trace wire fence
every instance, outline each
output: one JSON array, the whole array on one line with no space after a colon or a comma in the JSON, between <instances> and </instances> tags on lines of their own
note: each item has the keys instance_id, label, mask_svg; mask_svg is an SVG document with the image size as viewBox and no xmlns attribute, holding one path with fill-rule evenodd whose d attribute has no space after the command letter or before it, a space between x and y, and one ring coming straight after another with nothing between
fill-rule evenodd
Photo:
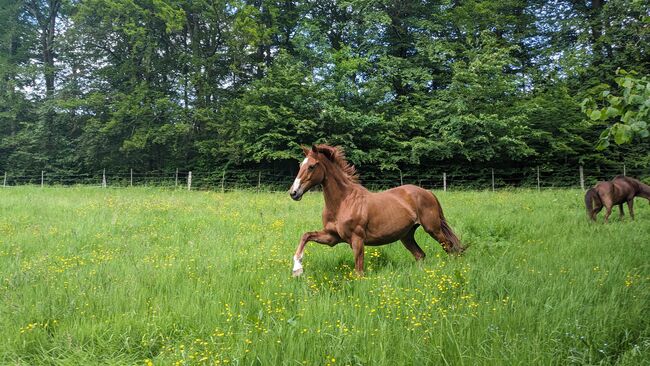
<instances>
[{"instance_id":1,"label":"wire fence","mask_svg":"<svg viewBox=\"0 0 650 366\"><path fill-rule=\"evenodd\" d=\"M650 182L650 167L635 167L631 169L622 164L619 168L584 167L580 166L556 168L530 167L520 168L484 168L476 171L436 172L427 171L421 174L403 174L398 171L389 171L379 177L361 178L361 183L369 189L376 191L404 184L414 184L431 190L493 190L515 188L535 188L539 189L560 188L585 188L593 185L598 181L609 180L618 175L626 175ZM120 187L143 186L168 187L180 189L221 191L250 190L265 192L280 192L288 190L295 177L288 172L248 169L238 169L206 172L177 170L169 171L140 172L134 169L126 171L102 171L79 174L64 174L42 171L40 173L15 175L10 172L4 172L4 176L0 176L3 188L27 185L54 186L70 186L81 185L116 188Z\"/></svg>"}]
</instances>

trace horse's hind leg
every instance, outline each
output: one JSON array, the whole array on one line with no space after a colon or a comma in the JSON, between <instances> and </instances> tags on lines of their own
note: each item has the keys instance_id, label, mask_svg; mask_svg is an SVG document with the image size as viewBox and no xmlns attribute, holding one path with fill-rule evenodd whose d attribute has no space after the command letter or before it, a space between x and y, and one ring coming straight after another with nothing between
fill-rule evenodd
<instances>
[{"instance_id":1,"label":"horse's hind leg","mask_svg":"<svg viewBox=\"0 0 650 366\"><path fill-rule=\"evenodd\" d=\"M418 208L418 212L419 223L428 234L441 244L442 248L449 254L460 254L465 250L460 241L446 222L439 203L433 194L429 193L423 195Z\"/></svg>"},{"instance_id":2,"label":"horse's hind leg","mask_svg":"<svg viewBox=\"0 0 650 366\"><path fill-rule=\"evenodd\" d=\"M605 205L606 210L604 218L604 223L608 223L609 216L611 215L612 207L611 205Z\"/></svg>"},{"instance_id":3,"label":"horse's hind leg","mask_svg":"<svg viewBox=\"0 0 650 366\"><path fill-rule=\"evenodd\" d=\"M611 215L612 209L614 205L613 200L609 197L606 196L602 198L602 203L604 206L606 210L604 218L604 223L608 223L609 216Z\"/></svg>"},{"instance_id":4,"label":"horse's hind leg","mask_svg":"<svg viewBox=\"0 0 650 366\"><path fill-rule=\"evenodd\" d=\"M414 226L404 237L400 239L403 244L412 254L416 260L420 260L424 259L426 255L422 249L419 246L415 240L414 235L417 226Z\"/></svg>"},{"instance_id":5,"label":"horse's hind leg","mask_svg":"<svg viewBox=\"0 0 650 366\"><path fill-rule=\"evenodd\" d=\"M603 208L603 204L598 200L597 200L593 209L591 212L591 219L596 222L596 218L598 214L602 209Z\"/></svg>"}]
</instances>

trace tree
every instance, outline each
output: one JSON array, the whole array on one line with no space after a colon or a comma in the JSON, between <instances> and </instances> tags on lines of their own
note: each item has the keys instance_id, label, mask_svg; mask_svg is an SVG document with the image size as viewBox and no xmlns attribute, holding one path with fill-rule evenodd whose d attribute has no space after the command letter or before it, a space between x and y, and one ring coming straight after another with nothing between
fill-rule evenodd
<instances>
[{"instance_id":1,"label":"tree","mask_svg":"<svg viewBox=\"0 0 650 366\"><path fill-rule=\"evenodd\" d=\"M592 121L604 122L609 124L602 132L598 142L597 148L601 150L605 149L609 146L612 139L619 145L631 143L636 138L647 138L650 134L647 127L650 122L650 81L647 76L639 77L636 72L628 72L619 68L616 72L615 81L618 87L614 90L605 84L595 90L605 89L594 97L585 99L582 104L583 110Z\"/></svg>"},{"instance_id":2,"label":"tree","mask_svg":"<svg viewBox=\"0 0 650 366\"><path fill-rule=\"evenodd\" d=\"M25 0L0 2L0 166L15 171L48 169L63 172L137 168L148 170L193 169L216 172L226 164L291 170L300 154L299 144L328 143L344 146L351 161L368 177L434 173L440 170L476 170L497 164L507 169L534 163L554 167L581 162L609 164L625 159L644 162L645 102L642 85L649 70L650 35L647 25L647 4L636 0L515 0L491 1L407 0L403 1L335 0L189 0ZM601 142L634 140L640 144L615 146L599 152L592 148L601 130L609 126ZM579 101L592 95L590 117L598 117L590 124L584 118ZM619 66L631 74L613 75Z\"/></svg>"}]
</instances>

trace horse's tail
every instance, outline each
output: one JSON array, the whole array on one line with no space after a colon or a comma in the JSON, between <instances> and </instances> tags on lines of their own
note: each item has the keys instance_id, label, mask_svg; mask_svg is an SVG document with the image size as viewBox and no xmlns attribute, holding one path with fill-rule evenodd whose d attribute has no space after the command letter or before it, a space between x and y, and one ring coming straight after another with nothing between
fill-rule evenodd
<instances>
[{"instance_id":1,"label":"horse's tail","mask_svg":"<svg viewBox=\"0 0 650 366\"><path fill-rule=\"evenodd\" d=\"M433 200L431 208L434 212L437 208L437 215L440 221L439 223L440 229L446 241L451 245L448 249L445 244L440 241L434 232L435 222L421 224L429 234L442 244L446 252L452 254L461 254L469 247L463 245L447 222L444 215L441 204L433 192L429 192Z\"/></svg>"},{"instance_id":2,"label":"horse's tail","mask_svg":"<svg viewBox=\"0 0 650 366\"><path fill-rule=\"evenodd\" d=\"M446 220L441 206L434 194L438 209L440 220L440 224L441 230L443 234L449 243L451 243L451 248L449 248L449 253L462 254L467 248L467 246L463 246L460 240L449 225Z\"/></svg>"},{"instance_id":3,"label":"horse's tail","mask_svg":"<svg viewBox=\"0 0 650 366\"><path fill-rule=\"evenodd\" d=\"M589 219L594 220L593 213L593 202L596 200L600 201L600 198L598 192L595 188L591 188L585 192L585 203L587 214Z\"/></svg>"},{"instance_id":4,"label":"horse's tail","mask_svg":"<svg viewBox=\"0 0 650 366\"><path fill-rule=\"evenodd\" d=\"M461 254L468 248L462 244L452 229L448 224L442 215L442 209L441 212L441 229L445 237L452 245L450 249L450 253Z\"/></svg>"}]
</instances>

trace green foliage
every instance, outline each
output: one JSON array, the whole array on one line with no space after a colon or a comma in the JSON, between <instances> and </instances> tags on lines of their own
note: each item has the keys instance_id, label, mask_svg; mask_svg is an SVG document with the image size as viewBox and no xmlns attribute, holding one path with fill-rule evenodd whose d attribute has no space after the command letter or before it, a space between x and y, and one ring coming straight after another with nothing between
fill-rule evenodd
<instances>
[{"instance_id":1,"label":"green foliage","mask_svg":"<svg viewBox=\"0 0 650 366\"><path fill-rule=\"evenodd\" d=\"M597 148L602 150L608 147L612 138L618 145L631 143L635 137L646 138L650 135L648 128L650 121L650 81L647 76L639 77L636 72L627 72L623 70L617 70L615 81L618 87L616 91L604 86L596 90L605 89L595 97L587 98L582 102L583 110L592 121L608 122L609 126L601 133Z\"/></svg>"},{"instance_id":2,"label":"green foliage","mask_svg":"<svg viewBox=\"0 0 650 366\"><path fill-rule=\"evenodd\" d=\"M351 161L372 179L388 174L427 174L439 170L480 170L491 166L518 167L531 164L559 167L581 163L599 166L622 161L645 161L647 118L642 75L648 75L647 57L649 40L646 5L632 0L597 2L557 1L409 1L326 0L322 1L92 0L85 1L39 0L16 2L1 0L0 5L0 109L0 169L16 173L46 169L67 173L138 167L145 170L197 169L219 173L227 166L255 166L291 173L300 154L299 144L326 143L344 146ZM605 123L610 124L599 145L635 139L635 145L600 151L594 149ZM589 115L596 123L585 123L578 101L595 96ZM620 88L612 71L619 67L639 73L619 76ZM51 32L44 18L53 14L56 25Z\"/></svg>"},{"instance_id":3,"label":"green foliage","mask_svg":"<svg viewBox=\"0 0 650 366\"><path fill-rule=\"evenodd\" d=\"M265 78L253 82L231 108L231 119L238 124L239 140L234 142L241 147L244 160L263 161L285 160L295 158L296 152L300 150L298 141L312 140L316 133L316 123L313 118L318 115L318 92L307 69L299 61L285 53L277 58Z\"/></svg>"}]
</instances>

